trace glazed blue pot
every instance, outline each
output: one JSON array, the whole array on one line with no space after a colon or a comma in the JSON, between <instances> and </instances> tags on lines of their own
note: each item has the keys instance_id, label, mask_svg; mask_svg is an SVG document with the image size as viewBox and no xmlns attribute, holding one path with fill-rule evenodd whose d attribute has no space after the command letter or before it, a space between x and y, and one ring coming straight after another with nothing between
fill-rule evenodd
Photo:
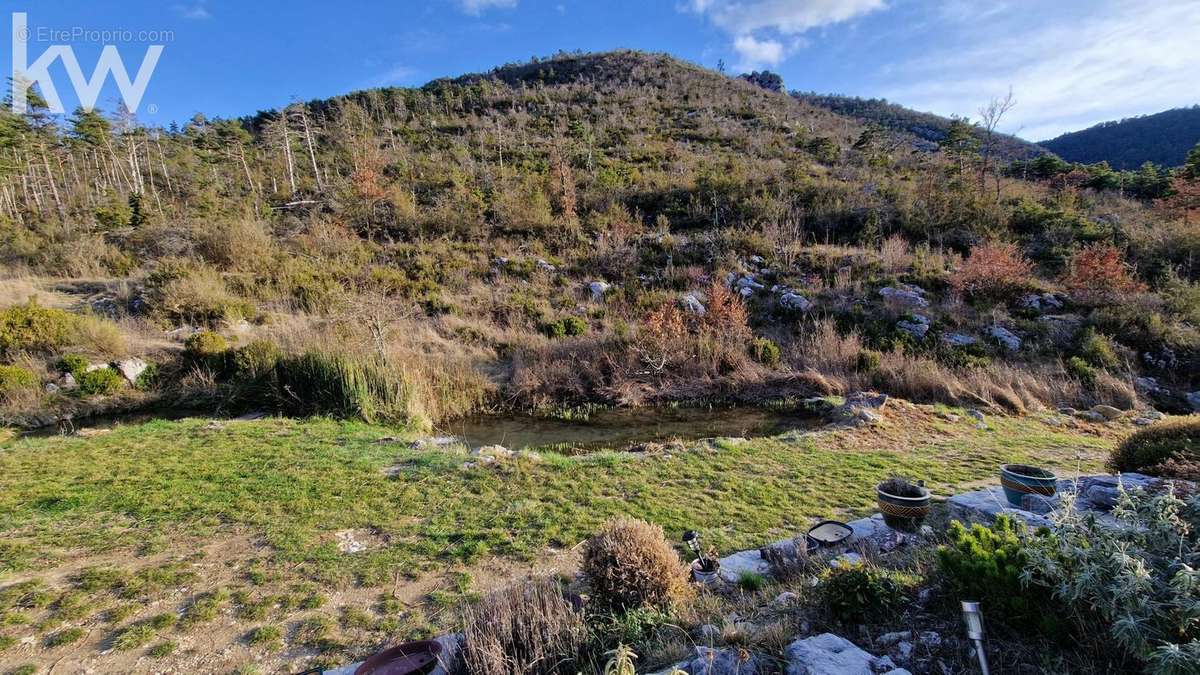
<instances>
[{"instance_id":1,"label":"glazed blue pot","mask_svg":"<svg viewBox=\"0 0 1200 675\"><path fill-rule=\"evenodd\" d=\"M1037 467L1015 464L1002 465L1000 473L1001 482L1006 498L1011 505L1018 508L1022 508L1022 499L1027 494L1031 494L1049 497L1055 494L1057 487L1057 478L1053 473Z\"/></svg>"}]
</instances>

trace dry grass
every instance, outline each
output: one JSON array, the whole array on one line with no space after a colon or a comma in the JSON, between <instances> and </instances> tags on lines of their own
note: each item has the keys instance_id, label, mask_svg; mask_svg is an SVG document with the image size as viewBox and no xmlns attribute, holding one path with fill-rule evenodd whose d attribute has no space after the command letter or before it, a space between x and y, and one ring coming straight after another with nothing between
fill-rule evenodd
<instances>
[{"instance_id":1,"label":"dry grass","mask_svg":"<svg viewBox=\"0 0 1200 675\"><path fill-rule=\"evenodd\" d=\"M470 675L571 675L577 672L577 665L587 637L587 627L581 609L565 597L562 588L556 580L549 578L536 578L514 584L485 596L482 601L464 607L463 649L462 653L465 672Z\"/></svg>"},{"instance_id":2,"label":"dry grass","mask_svg":"<svg viewBox=\"0 0 1200 675\"><path fill-rule=\"evenodd\" d=\"M581 568L587 578L594 601L617 610L644 607L670 607L690 597L694 592L688 582L689 570L666 540L661 527L641 520L621 517L607 521L586 543Z\"/></svg>"}]
</instances>

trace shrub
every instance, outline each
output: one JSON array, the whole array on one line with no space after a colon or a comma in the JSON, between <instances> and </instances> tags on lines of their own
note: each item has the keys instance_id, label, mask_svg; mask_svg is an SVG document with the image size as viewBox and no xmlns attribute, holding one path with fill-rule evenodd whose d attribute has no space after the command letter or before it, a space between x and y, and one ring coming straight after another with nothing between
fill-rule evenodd
<instances>
[{"instance_id":1,"label":"shrub","mask_svg":"<svg viewBox=\"0 0 1200 675\"><path fill-rule=\"evenodd\" d=\"M146 364L145 368L137 377L134 383L135 388L144 391L150 390L154 386L158 379L159 373L159 365L151 362Z\"/></svg>"},{"instance_id":2,"label":"shrub","mask_svg":"<svg viewBox=\"0 0 1200 675\"><path fill-rule=\"evenodd\" d=\"M873 373L879 370L882 360L882 354L877 351L864 349L858 352L855 358L855 370L860 373L869 374Z\"/></svg>"},{"instance_id":3,"label":"shrub","mask_svg":"<svg viewBox=\"0 0 1200 675\"><path fill-rule=\"evenodd\" d=\"M73 627L58 632L46 638L45 643L47 647L54 647L63 646L75 643L85 635L84 629L77 627Z\"/></svg>"},{"instance_id":4,"label":"shrub","mask_svg":"<svg viewBox=\"0 0 1200 675\"><path fill-rule=\"evenodd\" d=\"M1115 472L1138 472L1152 475L1173 476L1197 479L1200 475L1200 416L1194 415L1188 417L1170 420L1139 430L1132 434L1113 450L1108 460L1108 468Z\"/></svg>"},{"instance_id":5,"label":"shrub","mask_svg":"<svg viewBox=\"0 0 1200 675\"><path fill-rule=\"evenodd\" d=\"M125 381L119 372L109 367L102 367L84 373L78 379L78 393L83 396L105 395L113 393L122 387Z\"/></svg>"},{"instance_id":6,"label":"shrub","mask_svg":"<svg viewBox=\"0 0 1200 675\"><path fill-rule=\"evenodd\" d=\"M781 362L781 350L778 344L771 340L766 338L755 338L751 344L751 354L756 361L769 367L775 367Z\"/></svg>"},{"instance_id":7,"label":"shrub","mask_svg":"<svg viewBox=\"0 0 1200 675\"><path fill-rule=\"evenodd\" d=\"M895 611L905 598L907 584L897 573L860 562L833 565L823 572L818 592L823 603L838 620L846 622L859 622L884 616Z\"/></svg>"},{"instance_id":8,"label":"shrub","mask_svg":"<svg viewBox=\"0 0 1200 675\"><path fill-rule=\"evenodd\" d=\"M72 343L77 336L80 318L63 310L41 307L31 298L26 304L9 307L0 311L0 357L9 358L18 351L52 352Z\"/></svg>"},{"instance_id":9,"label":"shrub","mask_svg":"<svg viewBox=\"0 0 1200 675\"><path fill-rule=\"evenodd\" d=\"M588 328L587 323L581 318L572 316L563 318L546 324L543 329L546 334L551 337L560 338L566 336L577 336L585 334Z\"/></svg>"},{"instance_id":10,"label":"shrub","mask_svg":"<svg viewBox=\"0 0 1200 675\"><path fill-rule=\"evenodd\" d=\"M206 359L222 355L228 350L228 344L225 338L220 334L210 330L202 330L188 337L184 344L186 353L193 358Z\"/></svg>"},{"instance_id":11,"label":"shrub","mask_svg":"<svg viewBox=\"0 0 1200 675\"><path fill-rule=\"evenodd\" d=\"M248 379L255 379L263 376L272 371L282 356L280 348L268 340L254 340L237 350L234 359L235 368L238 376Z\"/></svg>"},{"instance_id":12,"label":"shrub","mask_svg":"<svg viewBox=\"0 0 1200 675\"><path fill-rule=\"evenodd\" d=\"M1078 250L1072 255L1067 264L1067 271L1061 280L1074 299L1088 303L1104 302L1116 299L1121 295L1143 291L1145 287L1132 276L1128 267L1123 261L1119 249L1109 244L1098 243Z\"/></svg>"},{"instance_id":13,"label":"shrub","mask_svg":"<svg viewBox=\"0 0 1200 675\"><path fill-rule=\"evenodd\" d=\"M1085 383L1091 385L1096 382L1097 376L1095 369L1084 360L1077 356L1072 356L1066 360L1064 366L1067 373Z\"/></svg>"},{"instance_id":14,"label":"shrub","mask_svg":"<svg viewBox=\"0 0 1200 675\"><path fill-rule=\"evenodd\" d=\"M403 376L394 368L379 360L359 360L342 353L308 352L299 356L282 359L277 366L276 397L282 408L290 414L302 416L324 414L342 418L358 418L371 423L423 424L423 413L416 409L411 390Z\"/></svg>"},{"instance_id":15,"label":"shrub","mask_svg":"<svg viewBox=\"0 0 1200 675\"><path fill-rule=\"evenodd\" d=\"M587 627L582 612L564 596L561 586L552 578L540 578L520 582L489 594L479 602L464 608L463 649L463 664L468 675L571 675L578 671L578 658L587 638Z\"/></svg>"},{"instance_id":16,"label":"shrub","mask_svg":"<svg viewBox=\"0 0 1200 675\"><path fill-rule=\"evenodd\" d=\"M174 653L178 645L174 642L169 640L160 643L151 648L148 652L149 655L155 658L164 658Z\"/></svg>"},{"instance_id":17,"label":"shrub","mask_svg":"<svg viewBox=\"0 0 1200 675\"><path fill-rule=\"evenodd\" d=\"M692 592L688 580L689 571L665 538L661 527L639 520L624 518L616 518L608 521L587 542L583 555L582 570L588 580L594 599L601 604L618 610L642 607L668 607L687 597Z\"/></svg>"},{"instance_id":18,"label":"shrub","mask_svg":"<svg viewBox=\"0 0 1200 675\"><path fill-rule=\"evenodd\" d=\"M23 367L12 365L0 365L0 393L36 387L38 383L38 378L33 372Z\"/></svg>"},{"instance_id":19,"label":"shrub","mask_svg":"<svg viewBox=\"0 0 1200 675\"><path fill-rule=\"evenodd\" d=\"M79 354L64 354L58 361L56 365L59 372L72 374L77 379L82 376L90 364L87 358Z\"/></svg>"},{"instance_id":20,"label":"shrub","mask_svg":"<svg viewBox=\"0 0 1200 675\"><path fill-rule=\"evenodd\" d=\"M1003 300L1028 287L1032 282L1032 266L1014 243L993 242L979 245L972 249L969 256L951 277L950 284L958 291L970 296L991 300Z\"/></svg>"},{"instance_id":21,"label":"shrub","mask_svg":"<svg viewBox=\"0 0 1200 675\"><path fill-rule=\"evenodd\" d=\"M1093 366L1110 370L1119 366L1121 362L1116 351L1112 340L1107 336L1098 332L1093 328L1089 327L1082 334L1079 346L1079 356Z\"/></svg>"},{"instance_id":22,"label":"shrub","mask_svg":"<svg viewBox=\"0 0 1200 675\"><path fill-rule=\"evenodd\" d=\"M1065 603L1080 635L1096 637L1104 650L1114 647L1145 664L1145 671L1157 675L1193 674L1200 659L1200 624L1198 620L1200 576L1194 565L1200 558L1200 542L1195 535L1200 527L1200 497L1193 495L1187 503L1170 491L1152 496L1121 491L1112 514L1118 521L1117 526L1100 523L1093 517L1066 508L1053 515L1052 536L1031 541L1025 578L1036 578L1053 590L1054 597Z\"/></svg>"},{"instance_id":23,"label":"shrub","mask_svg":"<svg viewBox=\"0 0 1200 675\"><path fill-rule=\"evenodd\" d=\"M958 521L953 521L948 532L949 543L938 548L938 559L943 580L956 598L981 601L1016 628L1038 628L1052 635L1060 629L1054 616L1044 604L1037 602L1038 590L1028 588L1021 580L1027 556L1023 538L1025 525L1002 513L991 526L975 524L968 528Z\"/></svg>"}]
</instances>

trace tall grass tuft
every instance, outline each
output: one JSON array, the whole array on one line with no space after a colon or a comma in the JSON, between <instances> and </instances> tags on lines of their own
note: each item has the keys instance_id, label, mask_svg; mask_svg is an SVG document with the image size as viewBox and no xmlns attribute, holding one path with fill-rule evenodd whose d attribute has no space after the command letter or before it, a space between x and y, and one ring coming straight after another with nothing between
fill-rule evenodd
<instances>
[{"instance_id":1,"label":"tall grass tuft","mask_svg":"<svg viewBox=\"0 0 1200 675\"><path fill-rule=\"evenodd\" d=\"M328 415L344 418L358 418L368 422L428 428L431 422L418 404L412 387L403 373L376 357L357 357L335 352L309 351L300 355L280 360L276 367L276 396L284 412L295 415Z\"/></svg>"}]
</instances>

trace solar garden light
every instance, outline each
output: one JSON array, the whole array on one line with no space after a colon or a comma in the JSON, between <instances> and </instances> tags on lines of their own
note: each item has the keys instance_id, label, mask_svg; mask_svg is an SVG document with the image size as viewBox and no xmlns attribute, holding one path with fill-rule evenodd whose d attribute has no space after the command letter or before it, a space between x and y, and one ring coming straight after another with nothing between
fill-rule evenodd
<instances>
[{"instance_id":1,"label":"solar garden light","mask_svg":"<svg viewBox=\"0 0 1200 675\"><path fill-rule=\"evenodd\" d=\"M699 541L699 534L694 530L687 530L683 536L683 542L688 545L691 550L695 553L698 559L703 559Z\"/></svg>"},{"instance_id":2,"label":"solar garden light","mask_svg":"<svg viewBox=\"0 0 1200 675\"><path fill-rule=\"evenodd\" d=\"M984 636L983 619L979 603L963 601L961 605L963 618L966 628L967 636L974 642L983 675L989 675L989 669L984 647Z\"/></svg>"}]
</instances>

